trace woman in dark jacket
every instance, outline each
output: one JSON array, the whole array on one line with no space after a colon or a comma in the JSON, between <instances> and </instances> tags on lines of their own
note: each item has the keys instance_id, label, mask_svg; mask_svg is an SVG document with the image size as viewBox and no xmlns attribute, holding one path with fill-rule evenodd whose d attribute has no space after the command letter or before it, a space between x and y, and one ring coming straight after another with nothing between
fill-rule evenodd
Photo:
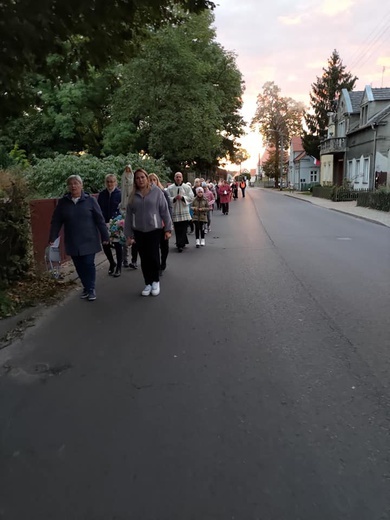
<instances>
[{"instance_id":1,"label":"woman in dark jacket","mask_svg":"<svg viewBox=\"0 0 390 520\"><path fill-rule=\"evenodd\" d=\"M77 272L83 285L83 291L81 298L86 298L90 301L96 300L95 284L96 280L95 254L101 250L101 243L109 244L109 234L100 208L95 198L84 192L81 176L71 175L67 180L68 193L59 200L52 217L49 238L50 246L58 237L62 226L64 226L64 237L66 253L71 256Z\"/></svg>"},{"instance_id":2,"label":"woman in dark jacket","mask_svg":"<svg viewBox=\"0 0 390 520\"><path fill-rule=\"evenodd\" d=\"M98 198L98 203L102 211L106 224L108 224L112 218L116 217L119 213L119 209L121 201L121 192L117 187L117 177L113 174L107 174L105 180L106 188L99 193ZM104 244L103 249L109 262L109 269L108 274L111 276L118 277L121 275L122 257L122 251L123 245L118 241L113 241L113 245L116 253L116 262L115 264L110 244Z\"/></svg>"},{"instance_id":3,"label":"woman in dark jacket","mask_svg":"<svg viewBox=\"0 0 390 520\"><path fill-rule=\"evenodd\" d=\"M162 276L163 272L166 268L166 263L169 252L169 239L166 239L164 234L161 234L160 243L160 251L161 255L160 262L160 268L159 275ZM157 186L162 190L166 200L168 207L169 213L172 219L172 202L160 181L158 176L154 173L150 173L149 178L152 183Z\"/></svg>"}]
</instances>

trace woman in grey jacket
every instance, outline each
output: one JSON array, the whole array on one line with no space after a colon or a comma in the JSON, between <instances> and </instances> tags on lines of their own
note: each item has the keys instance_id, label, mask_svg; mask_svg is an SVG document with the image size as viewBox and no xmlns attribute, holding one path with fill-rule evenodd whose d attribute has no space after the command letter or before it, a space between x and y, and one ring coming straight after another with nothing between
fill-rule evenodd
<instances>
[{"instance_id":1,"label":"woman in grey jacket","mask_svg":"<svg viewBox=\"0 0 390 520\"><path fill-rule=\"evenodd\" d=\"M160 260L159 247L162 232L167 240L171 237L172 221L166 200L161 189L151 183L146 171L142 169L137 169L134 173L134 183L133 187L126 210L125 225L125 234L128 246L137 243L141 262L141 266L145 282L145 287L141 294L144 296L157 296L160 292L159 274Z\"/></svg>"}]
</instances>

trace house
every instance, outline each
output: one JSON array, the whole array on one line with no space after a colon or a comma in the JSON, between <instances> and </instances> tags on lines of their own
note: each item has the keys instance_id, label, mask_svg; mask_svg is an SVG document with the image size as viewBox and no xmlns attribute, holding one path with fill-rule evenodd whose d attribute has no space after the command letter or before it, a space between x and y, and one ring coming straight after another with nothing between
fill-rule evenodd
<instances>
[{"instance_id":1,"label":"house","mask_svg":"<svg viewBox=\"0 0 390 520\"><path fill-rule=\"evenodd\" d=\"M292 137L290 144L290 148L288 170L288 184L293 186L294 188L301 191L306 189L307 185L320 182L320 166L318 161L313 157L309 155L304 151L301 138L299 137Z\"/></svg>"},{"instance_id":2,"label":"house","mask_svg":"<svg viewBox=\"0 0 390 520\"><path fill-rule=\"evenodd\" d=\"M328 137L321 143L320 153L321 157L321 168L322 184L342 185L346 183L355 189L373 189L381 185L390 185L389 171L390 165L390 88L373 88L367 85L363 91L348 91L344 88L339 97L336 113L329 113Z\"/></svg>"}]
</instances>

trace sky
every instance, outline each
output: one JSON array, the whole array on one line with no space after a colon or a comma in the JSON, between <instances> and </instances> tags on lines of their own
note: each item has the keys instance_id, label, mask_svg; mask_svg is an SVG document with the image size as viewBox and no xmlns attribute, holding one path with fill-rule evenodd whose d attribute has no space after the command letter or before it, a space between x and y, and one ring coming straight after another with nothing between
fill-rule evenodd
<instances>
[{"instance_id":1,"label":"sky","mask_svg":"<svg viewBox=\"0 0 390 520\"><path fill-rule=\"evenodd\" d=\"M281 96L304 102L309 108L309 96L312 84L321 76L334 49L338 52L347 72L359 78L354 90L363 90L367 84L375 88L390 87L390 6L388 2L381 0L216 0L215 18L216 40L227 50L236 53L236 62L245 83L242 115L249 124L255 113L257 97L266 81L274 81L281 89ZM250 153L251 158L241 165L244 169L256 168L259 153L263 151L261 136L248 131L248 135L241 139L242 146Z\"/></svg>"}]
</instances>

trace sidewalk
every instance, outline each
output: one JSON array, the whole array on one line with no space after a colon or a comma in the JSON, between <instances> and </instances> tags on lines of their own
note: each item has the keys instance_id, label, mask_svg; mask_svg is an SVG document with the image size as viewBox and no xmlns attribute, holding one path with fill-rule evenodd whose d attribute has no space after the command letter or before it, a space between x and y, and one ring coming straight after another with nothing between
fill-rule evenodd
<instances>
[{"instance_id":1,"label":"sidewalk","mask_svg":"<svg viewBox=\"0 0 390 520\"><path fill-rule=\"evenodd\" d=\"M316 205L339 212L344 213L389 227L390 227L390 212L385 212L363 207L356 207L356 201L336 202L326 199L314 197L308 195L295 192L290 193L290 192L275 190L271 190L272 192L281 195L295 198ZM259 188L264 190L271 191L264 188Z\"/></svg>"}]
</instances>

